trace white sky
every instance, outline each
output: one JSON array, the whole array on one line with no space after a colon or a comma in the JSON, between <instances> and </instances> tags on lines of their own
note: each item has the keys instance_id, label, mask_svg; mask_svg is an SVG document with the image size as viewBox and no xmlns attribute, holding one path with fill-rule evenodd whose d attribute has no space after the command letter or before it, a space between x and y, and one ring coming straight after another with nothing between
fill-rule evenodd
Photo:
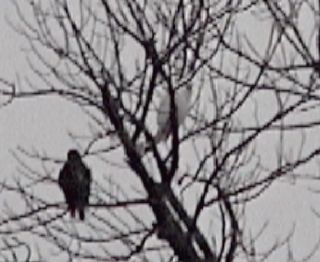
<instances>
[{"instance_id":1,"label":"white sky","mask_svg":"<svg viewBox=\"0 0 320 262\"><path fill-rule=\"evenodd\" d=\"M66 106L66 102L56 99L34 99L15 102L6 108L0 109L0 164L1 168L0 179L16 173L16 165L9 151L16 149L19 144L28 148L34 147L43 150L53 156L63 159L68 148L72 147L72 142L68 139L67 130L76 131L84 127L81 111L75 106ZM287 181L277 183L259 199L250 203L247 223L253 223L257 231L266 221L270 221L270 226L259 243L262 249L267 248L277 239L284 237L283 232L288 232L295 223L296 231L292 244L295 254L302 258L316 242L319 237L319 220L313 216L310 210L311 205L320 208L318 196L307 192L307 183L291 184ZM11 30L3 17L13 15L12 8L9 1L0 1L0 76L14 80L18 74L22 76L28 70L21 49L24 44L21 38ZM282 261L284 254L278 254L269 258L268 262ZM311 261L320 261L320 251Z\"/></svg>"}]
</instances>

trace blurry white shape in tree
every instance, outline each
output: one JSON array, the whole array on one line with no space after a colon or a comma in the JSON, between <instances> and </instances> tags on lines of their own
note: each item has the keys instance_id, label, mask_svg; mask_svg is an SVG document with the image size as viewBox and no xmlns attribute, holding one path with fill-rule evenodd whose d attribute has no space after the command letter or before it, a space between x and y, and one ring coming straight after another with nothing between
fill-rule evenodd
<instances>
[{"instance_id":1,"label":"blurry white shape in tree","mask_svg":"<svg viewBox=\"0 0 320 262\"><path fill-rule=\"evenodd\" d=\"M165 140L169 137L171 129L172 124L171 123L170 116L171 110L170 97L167 92L162 98L158 108L157 117L158 130L155 136L155 142L158 143ZM189 84L181 88L175 92L175 105L176 117L178 128L184 121L189 112L192 93L192 88L190 84Z\"/></svg>"}]
</instances>

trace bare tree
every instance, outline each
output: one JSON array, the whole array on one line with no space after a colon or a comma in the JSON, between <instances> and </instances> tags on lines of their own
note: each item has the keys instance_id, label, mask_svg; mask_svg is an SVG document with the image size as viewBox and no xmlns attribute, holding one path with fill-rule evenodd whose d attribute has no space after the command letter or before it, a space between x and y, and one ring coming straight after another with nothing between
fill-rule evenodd
<instances>
[{"instance_id":1,"label":"bare tree","mask_svg":"<svg viewBox=\"0 0 320 262\"><path fill-rule=\"evenodd\" d=\"M14 2L19 22L12 25L28 42L27 58L34 75L18 85L3 78L0 92L7 102L16 99L57 95L79 106L90 120L92 133L89 137L75 134L71 136L85 158L89 157L103 163L106 170L114 170L99 175L92 164L94 183L89 216L85 223L75 223L67 216L61 196L53 199L45 194L43 188L55 188L58 193L57 174L65 158L64 152L59 160L49 156L38 151L20 148L16 155L19 166L17 177L3 182L1 188L5 204L1 213L0 230L4 260L46 261L48 255L60 257L62 261L264 261L275 250L287 244L294 231L266 251L257 250L256 243L264 230L254 235L250 234L251 225L247 223L246 205L258 197L284 176L295 180L306 173L304 167L314 164L320 152L319 141L309 141L307 135L310 130L317 130L320 123L315 113L319 108L318 82L319 64L318 30L319 6L315 1L245 1L181 0L177 1L127 0L116 1L102 0L81 1L50 0L44 1L29 1L29 10L22 9L18 1ZM167 94L170 101L170 135L167 141L160 143L153 138L157 127L155 122L161 95ZM180 105L175 105L175 93L188 85L192 85L192 107L183 126L177 124L177 111ZM307 37L299 16L314 16ZM12 209L8 203L19 199L22 206L19 210ZM295 134L295 143L288 148L290 134ZM266 154L262 141L268 141L271 145ZM140 145L148 145L149 150L142 152ZM118 173L125 173L127 181L119 178ZM311 247L309 259L316 252Z\"/></svg>"}]
</instances>

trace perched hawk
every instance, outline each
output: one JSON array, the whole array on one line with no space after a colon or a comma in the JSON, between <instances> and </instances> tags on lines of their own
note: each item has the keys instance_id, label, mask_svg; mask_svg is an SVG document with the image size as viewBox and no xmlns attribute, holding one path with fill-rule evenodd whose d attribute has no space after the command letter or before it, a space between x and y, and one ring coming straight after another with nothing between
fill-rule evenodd
<instances>
[{"instance_id":1,"label":"perched hawk","mask_svg":"<svg viewBox=\"0 0 320 262\"><path fill-rule=\"evenodd\" d=\"M75 217L76 210L78 210L78 213L81 220L84 220L85 216L84 209L89 203L90 190L91 178L91 172L89 168L83 163L80 155L77 150L69 150L67 156L67 160L64 165L60 172L58 181L61 188L64 194L68 208L72 217Z\"/></svg>"}]
</instances>

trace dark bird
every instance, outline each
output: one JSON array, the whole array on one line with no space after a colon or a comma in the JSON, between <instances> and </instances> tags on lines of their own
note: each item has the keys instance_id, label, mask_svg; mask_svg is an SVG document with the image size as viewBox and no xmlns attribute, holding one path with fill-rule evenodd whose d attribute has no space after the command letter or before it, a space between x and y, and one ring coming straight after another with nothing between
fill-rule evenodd
<instances>
[{"instance_id":1,"label":"dark bird","mask_svg":"<svg viewBox=\"0 0 320 262\"><path fill-rule=\"evenodd\" d=\"M75 217L77 210L81 220L84 220L85 216L85 208L89 203L90 190L91 182L91 172L89 168L84 164L78 151L73 149L68 151L67 160L64 165L60 172L58 181L59 185L63 192L68 206L68 211L70 211L71 217Z\"/></svg>"}]
</instances>

